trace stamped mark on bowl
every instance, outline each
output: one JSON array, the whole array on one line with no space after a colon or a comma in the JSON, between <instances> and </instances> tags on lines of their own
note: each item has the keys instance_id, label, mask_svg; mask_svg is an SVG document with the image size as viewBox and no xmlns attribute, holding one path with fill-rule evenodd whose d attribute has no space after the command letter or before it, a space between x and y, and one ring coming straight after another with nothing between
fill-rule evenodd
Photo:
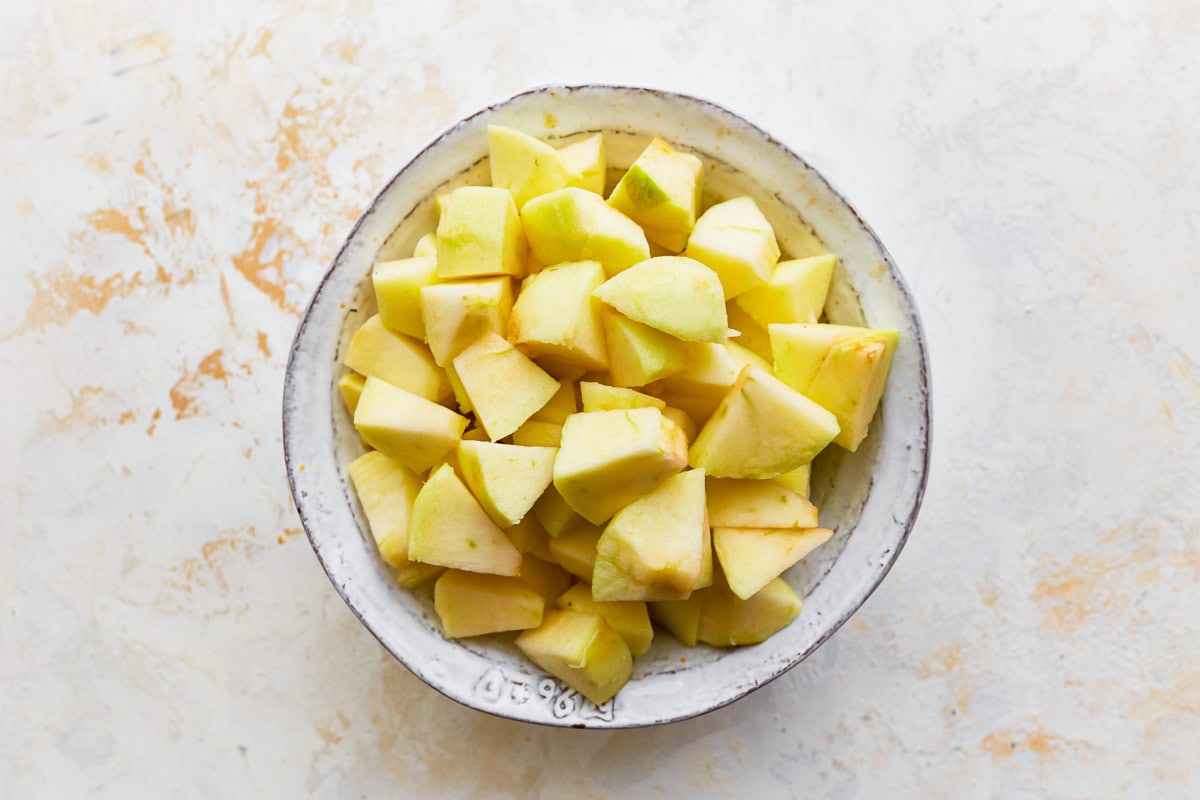
<instances>
[{"instance_id":1,"label":"stamped mark on bowl","mask_svg":"<svg viewBox=\"0 0 1200 800\"><path fill-rule=\"evenodd\" d=\"M573 717L581 721L587 720L614 721L614 699L609 700L599 705L594 704L574 690L549 677L543 677L534 681L525 676L510 677L501 667L493 666L483 673L476 683L474 691L476 696L489 705L509 704L521 706L531 702L546 704L556 720L565 720Z\"/></svg>"}]
</instances>

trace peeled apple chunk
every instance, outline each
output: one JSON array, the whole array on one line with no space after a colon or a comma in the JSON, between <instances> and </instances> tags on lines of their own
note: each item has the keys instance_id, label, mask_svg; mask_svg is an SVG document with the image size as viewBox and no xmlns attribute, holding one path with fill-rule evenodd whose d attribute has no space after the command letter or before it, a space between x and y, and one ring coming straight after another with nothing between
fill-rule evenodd
<instances>
[{"instance_id":1,"label":"peeled apple chunk","mask_svg":"<svg viewBox=\"0 0 1200 800\"><path fill-rule=\"evenodd\" d=\"M712 527L779 528L816 528L818 521L818 509L804 497L786 488L775 480L760 480L717 478L709 478L706 485L707 507Z\"/></svg>"},{"instance_id":2,"label":"peeled apple chunk","mask_svg":"<svg viewBox=\"0 0 1200 800\"><path fill-rule=\"evenodd\" d=\"M601 602L593 600L591 588L587 583L577 583L557 598L556 605L560 608L599 615L628 645L633 656L641 655L649 649L653 636L653 630L645 602Z\"/></svg>"},{"instance_id":3,"label":"peeled apple chunk","mask_svg":"<svg viewBox=\"0 0 1200 800\"><path fill-rule=\"evenodd\" d=\"M714 527L712 533L716 554L731 591L741 599L748 599L768 583L832 537L833 530L821 528L793 528L783 529Z\"/></svg>"},{"instance_id":4,"label":"peeled apple chunk","mask_svg":"<svg viewBox=\"0 0 1200 800\"><path fill-rule=\"evenodd\" d=\"M599 304L592 299L592 292L603 283L606 274L598 261L583 261L549 267L525 279L508 324L509 338L531 358L548 357L590 370L603 370L607 368L608 358Z\"/></svg>"},{"instance_id":5,"label":"peeled apple chunk","mask_svg":"<svg viewBox=\"0 0 1200 800\"><path fill-rule=\"evenodd\" d=\"M587 412L648 407L663 410L666 405L661 399L630 389L615 387L596 382L585 381L580 383L583 411Z\"/></svg>"},{"instance_id":6,"label":"peeled apple chunk","mask_svg":"<svg viewBox=\"0 0 1200 800\"><path fill-rule=\"evenodd\" d=\"M735 383L698 435L690 450L689 459L691 466L704 469L714 477L741 478L772 478L806 464L832 441L840 429L834 415L761 369L749 365L743 369Z\"/></svg>"},{"instance_id":7,"label":"peeled apple chunk","mask_svg":"<svg viewBox=\"0 0 1200 800\"><path fill-rule=\"evenodd\" d=\"M447 637L460 638L500 632L536 628L542 623L545 600L540 594L519 578L448 570L437 581L434 587L434 606Z\"/></svg>"},{"instance_id":8,"label":"peeled apple chunk","mask_svg":"<svg viewBox=\"0 0 1200 800\"><path fill-rule=\"evenodd\" d=\"M580 410L577 395L575 381L561 380L559 390L546 405L533 415L532 420L556 424L561 426L569 415L576 413Z\"/></svg>"},{"instance_id":9,"label":"peeled apple chunk","mask_svg":"<svg viewBox=\"0 0 1200 800\"><path fill-rule=\"evenodd\" d=\"M425 328L422 316L420 293L422 288L436 282L436 260L431 257L411 258L376 263L372 271L373 286L379 310L379 318L386 327L417 339L425 339Z\"/></svg>"},{"instance_id":10,"label":"peeled apple chunk","mask_svg":"<svg viewBox=\"0 0 1200 800\"><path fill-rule=\"evenodd\" d=\"M687 341L710 342L725 342L728 330L726 310L720 282L715 273L700 262L680 256L662 256L646 260L610 278L593 293L595 297L630 319Z\"/></svg>"},{"instance_id":11,"label":"peeled apple chunk","mask_svg":"<svg viewBox=\"0 0 1200 800\"><path fill-rule=\"evenodd\" d=\"M695 419L706 420L711 416L737 379L740 369L728 347L722 344L698 343L689 343L689 366L650 388L660 390L666 403L682 408Z\"/></svg>"},{"instance_id":12,"label":"peeled apple chunk","mask_svg":"<svg viewBox=\"0 0 1200 800\"><path fill-rule=\"evenodd\" d=\"M597 705L608 701L632 676L632 655L624 640L598 615L565 610L546 611L541 627L524 632L517 637L516 644L531 661Z\"/></svg>"},{"instance_id":13,"label":"peeled apple chunk","mask_svg":"<svg viewBox=\"0 0 1200 800\"><path fill-rule=\"evenodd\" d=\"M436 269L439 280L506 275L519 276L523 274L526 243L521 221L512 194L504 188L477 186L464 186L439 199L440 215L436 233L437 239Z\"/></svg>"},{"instance_id":14,"label":"peeled apple chunk","mask_svg":"<svg viewBox=\"0 0 1200 800\"><path fill-rule=\"evenodd\" d=\"M623 387L640 387L686 369L691 361L690 344L673 336L610 310L604 313L603 320L609 359L609 375L613 385Z\"/></svg>"},{"instance_id":15,"label":"peeled apple chunk","mask_svg":"<svg viewBox=\"0 0 1200 800\"><path fill-rule=\"evenodd\" d=\"M559 148L558 153L572 176L570 185L601 195L604 190L606 166L602 134L598 133Z\"/></svg>"},{"instance_id":16,"label":"peeled apple chunk","mask_svg":"<svg viewBox=\"0 0 1200 800\"><path fill-rule=\"evenodd\" d=\"M762 327L773 323L815 323L823 311L836 263L836 257L831 254L817 256L778 263L767 282L736 297L733 301Z\"/></svg>"},{"instance_id":17,"label":"peeled apple chunk","mask_svg":"<svg viewBox=\"0 0 1200 800\"><path fill-rule=\"evenodd\" d=\"M579 188L565 188L531 199L522 209L521 217L533 256L540 264L551 265L565 262L598 261L610 277L650 257L649 247L644 232L636 223L610 207L595 193Z\"/></svg>"},{"instance_id":18,"label":"peeled apple chunk","mask_svg":"<svg viewBox=\"0 0 1200 800\"><path fill-rule=\"evenodd\" d=\"M353 418L365 382L365 377L356 373L348 372L339 379L338 386L339 392L347 409Z\"/></svg>"},{"instance_id":19,"label":"peeled apple chunk","mask_svg":"<svg viewBox=\"0 0 1200 800\"><path fill-rule=\"evenodd\" d=\"M520 579L532 588L548 602L553 602L574 583L572 576L560 566L536 556L531 553L523 556Z\"/></svg>"},{"instance_id":20,"label":"peeled apple chunk","mask_svg":"<svg viewBox=\"0 0 1200 800\"><path fill-rule=\"evenodd\" d=\"M416 586L437 575L442 568L411 562L408 557L408 527L413 503L421 487L421 482L418 476L398 462L377 451L371 451L357 458L348 465L347 471L383 560L398 571L397 582L406 587Z\"/></svg>"},{"instance_id":21,"label":"peeled apple chunk","mask_svg":"<svg viewBox=\"0 0 1200 800\"><path fill-rule=\"evenodd\" d=\"M424 472L445 459L446 455L456 446L468 423L467 419L437 404L374 377L367 377L354 414L354 424L364 440L374 448L418 473Z\"/></svg>"},{"instance_id":22,"label":"peeled apple chunk","mask_svg":"<svg viewBox=\"0 0 1200 800\"><path fill-rule=\"evenodd\" d=\"M503 338L492 332L487 332L453 359L453 368L480 423L493 442L513 433L558 392L559 383Z\"/></svg>"},{"instance_id":23,"label":"peeled apple chunk","mask_svg":"<svg viewBox=\"0 0 1200 800\"><path fill-rule=\"evenodd\" d=\"M455 356L486 332L492 332L501 336L505 334L513 304L512 284L508 277L495 278L434 284L422 288L418 294L426 339L435 361L440 366L444 366Z\"/></svg>"},{"instance_id":24,"label":"peeled apple chunk","mask_svg":"<svg viewBox=\"0 0 1200 800\"><path fill-rule=\"evenodd\" d=\"M437 250L437 240L435 232L429 232L420 237L414 247L413 258L429 257L436 258Z\"/></svg>"},{"instance_id":25,"label":"peeled apple chunk","mask_svg":"<svg viewBox=\"0 0 1200 800\"><path fill-rule=\"evenodd\" d=\"M680 252L696 223L702 187L703 165L695 156L676 150L662 138L656 136L621 178L608 200L609 205L626 215L645 229L647 238L672 252Z\"/></svg>"},{"instance_id":26,"label":"peeled apple chunk","mask_svg":"<svg viewBox=\"0 0 1200 800\"><path fill-rule=\"evenodd\" d=\"M500 575L515 576L520 573L521 555L509 539L491 520L450 466L444 464L432 473L414 501L409 530L409 558L414 561L468 571Z\"/></svg>"},{"instance_id":27,"label":"peeled apple chunk","mask_svg":"<svg viewBox=\"0 0 1200 800\"><path fill-rule=\"evenodd\" d=\"M812 463L782 474L772 480L806 498L810 496Z\"/></svg>"},{"instance_id":28,"label":"peeled apple chunk","mask_svg":"<svg viewBox=\"0 0 1200 800\"><path fill-rule=\"evenodd\" d=\"M457 458L461 475L469 488L491 518L502 527L510 527L521 521L551 482L554 459L557 452L555 448L522 446L487 442L463 441L458 444Z\"/></svg>"},{"instance_id":29,"label":"peeled apple chunk","mask_svg":"<svg viewBox=\"0 0 1200 800\"><path fill-rule=\"evenodd\" d=\"M563 428L562 442L554 467L554 485L566 504L594 524L601 524L620 509L649 492L685 466L687 458L687 444L681 431L655 407L575 414L568 418Z\"/></svg>"},{"instance_id":30,"label":"peeled apple chunk","mask_svg":"<svg viewBox=\"0 0 1200 800\"><path fill-rule=\"evenodd\" d=\"M899 336L898 332L836 325L810 324L773 324L769 326L775 361L775 373L787 384L833 413L839 422L840 432L834 442L853 453L866 436L884 389Z\"/></svg>"},{"instance_id":31,"label":"peeled apple chunk","mask_svg":"<svg viewBox=\"0 0 1200 800\"><path fill-rule=\"evenodd\" d=\"M507 189L511 192L518 209L534 197L571 185L572 175L558 151L548 144L514 129L490 124L487 128L489 151L489 163L492 186Z\"/></svg>"},{"instance_id":32,"label":"peeled apple chunk","mask_svg":"<svg viewBox=\"0 0 1200 800\"><path fill-rule=\"evenodd\" d=\"M653 602L647 604L651 617L662 625L687 647L697 646L700 620L707 591L695 591L685 600Z\"/></svg>"},{"instance_id":33,"label":"peeled apple chunk","mask_svg":"<svg viewBox=\"0 0 1200 800\"><path fill-rule=\"evenodd\" d=\"M557 448L561 442L562 424L541 421L534 419L530 419L521 425L512 435L513 444L528 446L540 446Z\"/></svg>"},{"instance_id":34,"label":"peeled apple chunk","mask_svg":"<svg viewBox=\"0 0 1200 800\"><path fill-rule=\"evenodd\" d=\"M699 641L715 646L723 647L759 644L792 622L799 614L803 605L801 600L784 580L777 578L771 581L756 594L748 599L741 599L733 593L718 569L716 581L710 589L705 590L697 634Z\"/></svg>"},{"instance_id":35,"label":"peeled apple chunk","mask_svg":"<svg viewBox=\"0 0 1200 800\"><path fill-rule=\"evenodd\" d=\"M686 255L705 264L719 275L726 299L730 299L765 283L770 277L781 254L773 230L753 200L748 197L739 197L710 207L697 221L687 244Z\"/></svg>"},{"instance_id":36,"label":"peeled apple chunk","mask_svg":"<svg viewBox=\"0 0 1200 800\"><path fill-rule=\"evenodd\" d=\"M444 372L438 368L429 350L422 342L386 328L377 314L366 320L352 337L344 359L345 365L353 371L378 378L434 402L439 402L450 397L450 386Z\"/></svg>"},{"instance_id":37,"label":"peeled apple chunk","mask_svg":"<svg viewBox=\"0 0 1200 800\"><path fill-rule=\"evenodd\" d=\"M672 600L686 598L696 586L701 572L706 527L704 474L702 470L690 470L672 476L651 492L621 509L608 524L596 547L596 566L592 582L593 597L598 601L631 600Z\"/></svg>"},{"instance_id":38,"label":"peeled apple chunk","mask_svg":"<svg viewBox=\"0 0 1200 800\"><path fill-rule=\"evenodd\" d=\"M555 561L573 575L586 581L591 579L596 558L596 545L602 533L600 528L581 520L577 525L549 541L549 550Z\"/></svg>"}]
</instances>

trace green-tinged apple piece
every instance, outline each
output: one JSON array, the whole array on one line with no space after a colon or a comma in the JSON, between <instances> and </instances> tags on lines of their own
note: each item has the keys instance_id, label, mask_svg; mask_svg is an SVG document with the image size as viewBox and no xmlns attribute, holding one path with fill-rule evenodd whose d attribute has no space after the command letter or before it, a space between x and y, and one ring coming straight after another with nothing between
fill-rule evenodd
<instances>
[{"instance_id":1,"label":"green-tinged apple piece","mask_svg":"<svg viewBox=\"0 0 1200 800\"><path fill-rule=\"evenodd\" d=\"M611 386L597 382L585 381L580 383L580 389L582 401L582 411L587 412L639 408L653 408L664 409L666 405L661 399L630 389Z\"/></svg>"},{"instance_id":2,"label":"green-tinged apple piece","mask_svg":"<svg viewBox=\"0 0 1200 800\"><path fill-rule=\"evenodd\" d=\"M776 482L807 499L810 495L812 463L811 463L782 474L772 479Z\"/></svg>"},{"instance_id":3,"label":"green-tinged apple piece","mask_svg":"<svg viewBox=\"0 0 1200 800\"><path fill-rule=\"evenodd\" d=\"M357 373L349 372L339 377L338 386L340 395L352 419L354 414L365 383L365 377Z\"/></svg>"},{"instance_id":4,"label":"green-tinged apple piece","mask_svg":"<svg viewBox=\"0 0 1200 800\"><path fill-rule=\"evenodd\" d=\"M532 510L534 516L543 527L550 537L556 538L584 522L583 518L573 509L566 502L552 484L535 503Z\"/></svg>"},{"instance_id":5,"label":"green-tinged apple piece","mask_svg":"<svg viewBox=\"0 0 1200 800\"><path fill-rule=\"evenodd\" d=\"M603 194L606 174L606 165L602 134L597 133L579 141L561 147L558 151L563 163L571 174L571 179L568 185L584 189L599 195Z\"/></svg>"},{"instance_id":6,"label":"green-tinged apple piece","mask_svg":"<svg viewBox=\"0 0 1200 800\"><path fill-rule=\"evenodd\" d=\"M596 261L582 261L549 267L525 279L509 320L508 337L530 358L549 357L590 370L606 370L608 358L601 318L601 308L592 298L592 292L605 281L603 267Z\"/></svg>"},{"instance_id":7,"label":"green-tinged apple piece","mask_svg":"<svg viewBox=\"0 0 1200 800\"><path fill-rule=\"evenodd\" d=\"M520 578L524 581L547 601L552 603L570 587L573 581L573 576L557 564L527 553L523 558Z\"/></svg>"},{"instance_id":8,"label":"green-tinged apple piece","mask_svg":"<svg viewBox=\"0 0 1200 800\"><path fill-rule=\"evenodd\" d=\"M784 580L779 578L771 581L752 597L744 600L733 594L718 569L714 586L706 590L697 633L698 640L714 646L725 647L748 645L761 643L791 623L799 614L803 605L801 600Z\"/></svg>"},{"instance_id":9,"label":"green-tinged apple piece","mask_svg":"<svg viewBox=\"0 0 1200 800\"><path fill-rule=\"evenodd\" d=\"M706 488L709 517L712 527L777 528L815 528L818 523L818 509L804 497L781 485L775 480L716 478L709 477Z\"/></svg>"},{"instance_id":10,"label":"green-tinged apple piece","mask_svg":"<svg viewBox=\"0 0 1200 800\"><path fill-rule=\"evenodd\" d=\"M781 254L773 230L753 200L748 197L738 197L710 207L697 221L687 244L686 255L705 264L719 275L726 299L730 299L765 283L769 278Z\"/></svg>"},{"instance_id":11,"label":"green-tinged apple piece","mask_svg":"<svg viewBox=\"0 0 1200 800\"><path fill-rule=\"evenodd\" d=\"M445 374L436 364L429 349L420 341L391 330L384 326L379 316L375 315L366 320L352 337L343 362L349 369L369 377L375 377L434 402L440 402L450 397L451 389Z\"/></svg>"},{"instance_id":12,"label":"green-tinged apple piece","mask_svg":"<svg viewBox=\"0 0 1200 800\"><path fill-rule=\"evenodd\" d=\"M415 472L422 473L443 460L457 444L468 423L467 419L437 404L370 375L366 380L354 416L354 425L367 443Z\"/></svg>"},{"instance_id":13,"label":"green-tinged apple piece","mask_svg":"<svg viewBox=\"0 0 1200 800\"><path fill-rule=\"evenodd\" d=\"M679 252L696 224L702 187L703 163L695 156L677 150L661 138L655 137L619 181L608 200L609 205L635 221L645 229L647 238L672 252Z\"/></svg>"},{"instance_id":14,"label":"green-tinged apple piece","mask_svg":"<svg viewBox=\"0 0 1200 800\"><path fill-rule=\"evenodd\" d=\"M637 224L606 204L600 196L584 189L568 187L531 199L522 209L521 216L534 260L545 265L583 261L599 261L609 277L651 257L644 232Z\"/></svg>"},{"instance_id":15,"label":"green-tinged apple piece","mask_svg":"<svg viewBox=\"0 0 1200 800\"><path fill-rule=\"evenodd\" d=\"M420 293L422 288L436 282L436 260L432 256L377 262L372 269L372 280L381 322L386 327L417 339L425 339L425 328L423 320Z\"/></svg>"},{"instance_id":16,"label":"green-tinged apple piece","mask_svg":"<svg viewBox=\"0 0 1200 800\"><path fill-rule=\"evenodd\" d=\"M440 216L437 228L437 247L436 266L438 279L444 280L505 275L519 276L523 274L526 243L521 221L512 194L504 188L476 186L464 186L439 199Z\"/></svg>"},{"instance_id":17,"label":"green-tinged apple piece","mask_svg":"<svg viewBox=\"0 0 1200 800\"><path fill-rule=\"evenodd\" d=\"M584 580L591 580L596 558L596 545L602 533L600 528L582 520L559 536L551 538L548 545L551 554L556 562L573 575Z\"/></svg>"},{"instance_id":18,"label":"green-tinged apple piece","mask_svg":"<svg viewBox=\"0 0 1200 800\"><path fill-rule=\"evenodd\" d=\"M521 521L551 482L554 459L557 452L555 448L522 446L485 442L463 441L458 444L458 462L465 482L488 515L501 527L510 527Z\"/></svg>"},{"instance_id":19,"label":"green-tinged apple piece","mask_svg":"<svg viewBox=\"0 0 1200 800\"><path fill-rule=\"evenodd\" d=\"M648 603L648 610L651 617L662 625L685 646L692 647L697 646L700 621L705 597L709 591L695 591L686 599L674 601L662 601Z\"/></svg>"},{"instance_id":20,"label":"green-tinged apple piece","mask_svg":"<svg viewBox=\"0 0 1200 800\"><path fill-rule=\"evenodd\" d=\"M609 701L632 676L632 655L624 640L598 615L562 610L546 611L542 627L524 632L517 637L516 644L534 663L597 705Z\"/></svg>"},{"instance_id":21,"label":"green-tinged apple piece","mask_svg":"<svg viewBox=\"0 0 1200 800\"><path fill-rule=\"evenodd\" d=\"M690 343L639 322L634 321L614 311L608 310L603 314L603 323L608 349L610 378L614 385L624 387L640 387L686 369L691 361Z\"/></svg>"},{"instance_id":22,"label":"green-tinged apple piece","mask_svg":"<svg viewBox=\"0 0 1200 800\"><path fill-rule=\"evenodd\" d=\"M496 125L487 125L491 186L507 189L512 193L517 209L521 208L530 199L570 185L573 176L558 151L546 143L514 129Z\"/></svg>"},{"instance_id":23,"label":"green-tinged apple piece","mask_svg":"<svg viewBox=\"0 0 1200 800\"><path fill-rule=\"evenodd\" d=\"M560 388L547 404L534 414L530 420L555 424L561 426L571 414L578 413L580 409L577 395L576 382L571 380L559 380Z\"/></svg>"},{"instance_id":24,"label":"green-tinged apple piece","mask_svg":"<svg viewBox=\"0 0 1200 800\"><path fill-rule=\"evenodd\" d=\"M526 446L559 447L562 436L562 425L538 420L530 419L521 425L512 435L513 444Z\"/></svg>"},{"instance_id":25,"label":"green-tinged apple piece","mask_svg":"<svg viewBox=\"0 0 1200 800\"><path fill-rule=\"evenodd\" d=\"M445 464L433 472L414 500L409 529L409 558L414 561L473 572L512 576L519 575L522 557L510 540L492 521L451 467Z\"/></svg>"},{"instance_id":26,"label":"green-tinged apple piece","mask_svg":"<svg viewBox=\"0 0 1200 800\"><path fill-rule=\"evenodd\" d=\"M801 259L779 262L766 283L739 295L733 301L762 327L775 323L815 323L822 313L836 264L836 258L833 253Z\"/></svg>"},{"instance_id":27,"label":"green-tinged apple piece","mask_svg":"<svg viewBox=\"0 0 1200 800\"><path fill-rule=\"evenodd\" d=\"M404 586L416 586L437 575L442 568L409 561L408 530L413 503L422 485L419 477L406 467L377 451L372 451L357 458L347 466L349 476L383 560L397 570L397 581Z\"/></svg>"},{"instance_id":28,"label":"green-tinged apple piece","mask_svg":"<svg viewBox=\"0 0 1200 800\"><path fill-rule=\"evenodd\" d=\"M450 282L428 285L420 290L421 313L427 342L436 363L443 367L487 331L501 336L505 335L514 302L511 279L504 277L493 278Z\"/></svg>"},{"instance_id":29,"label":"green-tinged apple piece","mask_svg":"<svg viewBox=\"0 0 1200 800\"><path fill-rule=\"evenodd\" d=\"M727 315L729 328L738 332L737 336L730 334L730 341L734 341L740 346L753 352L768 362L772 360L771 342L767 329L756 322L734 301L729 301L727 305Z\"/></svg>"},{"instance_id":30,"label":"green-tinged apple piece","mask_svg":"<svg viewBox=\"0 0 1200 800\"><path fill-rule=\"evenodd\" d=\"M698 435L689 452L689 463L715 477L742 478L772 478L808 463L837 436L839 428L834 415L761 369L749 365L743 369L735 383Z\"/></svg>"},{"instance_id":31,"label":"green-tinged apple piece","mask_svg":"<svg viewBox=\"0 0 1200 800\"><path fill-rule=\"evenodd\" d=\"M653 385L650 389L661 396L670 405L681 408L695 420L708 420L736 381L740 369L725 344L699 343L689 343L690 353L688 367Z\"/></svg>"},{"instance_id":32,"label":"green-tinged apple piece","mask_svg":"<svg viewBox=\"0 0 1200 800\"><path fill-rule=\"evenodd\" d=\"M686 341L725 342L728 330L725 302L717 275L701 263L689 258L674 256L663 256L646 260L610 278L594 292L594 296L626 317Z\"/></svg>"}]
</instances>

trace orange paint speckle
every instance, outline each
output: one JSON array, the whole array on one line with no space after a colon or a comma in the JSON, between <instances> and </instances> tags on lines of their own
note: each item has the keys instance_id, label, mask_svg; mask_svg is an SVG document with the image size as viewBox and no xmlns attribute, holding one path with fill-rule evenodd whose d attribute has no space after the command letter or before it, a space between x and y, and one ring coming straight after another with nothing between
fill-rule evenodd
<instances>
[{"instance_id":1,"label":"orange paint speckle","mask_svg":"<svg viewBox=\"0 0 1200 800\"><path fill-rule=\"evenodd\" d=\"M267 334L260 329L257 333L257 346L259 350L264 356L265 358L270 359L271 355Z\"/></svg>"},{"instance_id":2,"label":"orange paint speckle","mask_svg":"<svg viewBox=\"0 0 1200 800\"><path fill-rule=\"evenodd\" d=\"M228 382L229 373L223 362L223 350L219 349L210 353L202 359L195 372L185 372L172 387L169 393L172 405L176 412L176 421L196 416L200 413L193 393L203 384L203 378Z\"/></svg>"},{"instance_id":3,"label":"orange paint speckle","mask_svg":"<svg viewBox=\"0 0 1200 800\"><path fill-rule=\"evenodd\" d=\"M34 291L33 297L27 307L25 320L13 335L41 330L50 325L63 325L79 313L86 311L99 316L112 301L132 295L143 284L140 274L130 276L114 275L100 281L91 275L77 275L64 268L43 275L29 275Z\"/></svg>"},{"instance_id":4,"label":"orange paint speckle","mask_svg":"<svg viewBox=\"0 0 1200 800\"><path fill-rule=\"evenodd\" d=\"M131 423L135 421L135 414L131 411L124 411L121 415L118 421L120 425L125 425Z\"/></svg>"},{"instance_id":5,"label":"orange paint speckle","mask_svg":"<svg viewBox=\"0 0 1200 800\"><path fill-rule=\"evenodd\" d=\"M273 36L273 32L268 29L263 31L258 41L250 51L249 57L261 56L269 58L268 46Z\"/></svg>"},{"instance_id":6,"label":"orange paint speckle","mask_svg":"<svg viewBox=\"0 0 1200 800\"><path fill-rule=\"evenodd\" d=\"M983 737L980 743L980 749L991 755L994 762L1005 761L1019 751L1033 752L1040 760L1050 757L1067 742L1064 738L1046 733L1040 727L1032 732L1002 731L991 733Z\"/></svg>"},{"instance_id":7,"label":"orange paint speckle","mask_svg":"<svg viewBox=\"0 0 1200 800\"><path fill-rule=\"evenodd\" d=\"M922 677L927 679L936 674L943 675L957 670L960 665L962 653L960 643L952 642L940 646L932 658L925 663L922 672Z\"/></svg>"}]
</instances>

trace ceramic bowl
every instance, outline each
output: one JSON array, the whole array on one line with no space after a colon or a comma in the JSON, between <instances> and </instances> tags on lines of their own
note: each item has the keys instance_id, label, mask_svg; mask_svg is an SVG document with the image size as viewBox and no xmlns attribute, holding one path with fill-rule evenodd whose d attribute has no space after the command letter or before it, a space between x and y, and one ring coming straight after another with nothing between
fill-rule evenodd
<instances>
[{"instance_id":1,"label":"ceramic bowl","mask_svg":"<svg viewBox=\"0 0 1200 800\"><path fill-rule=\"evenodd\" d=\"M931 428L928 364L918 312L895 264L871 229L816 170L767 133L727 109L694 97L633 87L590 85L545 87L517 95L460 121L424 149L387 184L360 218L317 289L297 329L287 369L282 407L287 471L299 515L316 554L339 594L382 645L425 683L458 702L501 717L556 726L616 729L659 724L696 716L732 702L796 666L829 638L878 586L897 557L915 521L927 476ZM434 195L465 183L487 183L486 124L507 125L542 137L564 141L596 131L604 132L609 166L617 172L631 163L651 136L659 135L699 155L706 164L705 189L710 198L750 193L773 224L784 254L795 258L830 248L840 258L827 312L831 321L895 329L901 334L886 392L865 444L853 455L831 446L814 467L813 495L824 526L836 528L836 537L784 576L806 601L798 620L763 644L735 649L685 648L666 632L658 632L651 651L636 660L634 677L613 700L596 707L525 660L506 635L451 641L442 637L429 590L415 593L398 587L379 556L347 479L346 466L362 449L335 387L348 337L374 309L369 270L377 259L408 256L418 237L435 226Z\"/></svg>"}]
</instances>

